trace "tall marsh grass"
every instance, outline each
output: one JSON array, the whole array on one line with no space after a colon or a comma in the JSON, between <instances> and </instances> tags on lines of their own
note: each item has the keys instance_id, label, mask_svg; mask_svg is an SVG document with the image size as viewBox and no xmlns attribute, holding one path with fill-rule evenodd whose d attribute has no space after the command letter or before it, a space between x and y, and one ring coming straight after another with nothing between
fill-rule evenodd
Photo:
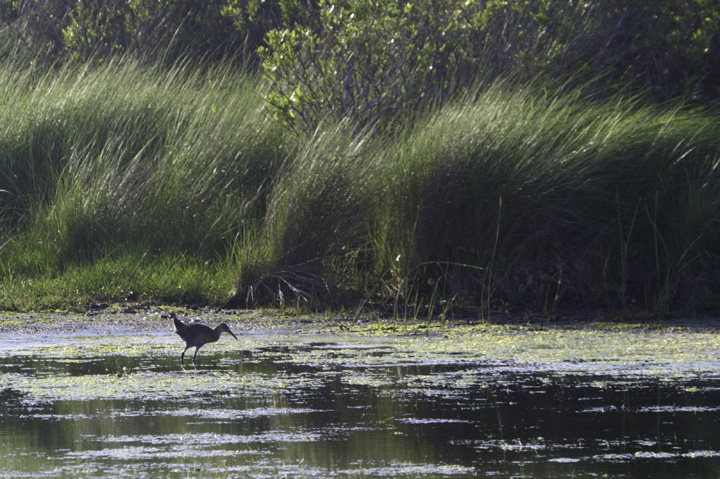
<instances>
[{"instance_id":1,"label":"tall marsh grass","mask_svg":"<svg viewBox=\"0 0 720 479\"><path fill-rule=\"evenodd\" d=\"M76 268L97 269L97 264L128 264L135 270L146 271L130 282L128 267L119 267L80 293L90 298L122 299L122 294L106 291L140 291L157 268L168 267L182 291L177 271L187 268L220 274L226 296L236 273L227 266L228 251L263 215L265 188L290 153L280 128L266 119L257 77L224 67L200 69L182 63L169 70L150 67L131 60L120 59L100 66L76 65L41 70L4 64L0 80L5 97L0 100L0 220L2 224L2 276L5 283L40 277L63 283ZM221 300L207 285L191 298L183 294L161 294L171 300ZM1 301L4 307L33 307L31 300L19 304L7 292ZM128 283L126 288L114 289L114 285Z\"/></svg>"},{"instance_id":2,"label":"tall marsh grass","mask_svg":"<svg viewBox=\"0 0 720 479\"><path fill-rule=\"evenodd\" d=\"M641 100L618 97L596 102L580 90L551 95L540 88L523 88L499 82L429 114L408 119L408 127L395 137L347 139L339 130L324 130L294 158L291 172L272 190L265 226L270 228L260 242L274 251L263 264L265 273L272 271L276 298L304 292L312 286L291 267L325 264L325 279L342 270L341 282L361 296L387 300L416 316L421 305L438 311L469 303L489 308L506 304L548 309L568 303L657 310L704 307L718 303L720 190L718 172L720 153L717 116L676 106L644 106Z\"/></svg>"},{"instance_id":3,"label":"tall marsh grass","mask_svg":"<svg viewBox=\"0 0 720 479\"><path fill-rule=\"evenodd\" d=\"M396 270L394 283L413 275L416 288L441 278L451 298L484 302L501 299L513 304L552 308L561 300L626 307L640 304L652 310L713 304L718 300L720 189L718 166L720 151L717 117L679 108L642 106L636 101L618 98L598 103L583 98L581 91L549 96L536 89L520 89L499 83L481 91L475 99L456 102L415 125L406 137L386 152L389 177L396 178L387 190L387 210L379 218L383 238L377 259L382 271Z\"/></svg>"},{"instance_id":4,"label":"tall marsh grass","mask_svg":"<svg viewBox=\"0 0 720 479\"><path fill-rule=\"evenodd\" d=\"M324 125L307 141L289 135L266 115L262 95L266 86L260 77L224 66L200 68L184 62L168 69L120 58L103 64L37 68L6 61L0 75L0 308L23 309L81 306L88 301L149 300L227 304L302 304L314 309L381 302L434 313L450 311L454 304L548 308L573 303L656 310L715 307L720 297L720 122L717 114L674 106L651 106L638 99L618 97L597 101L577 90L554 93L548 85L519 86L497 81L430 113L408 112L405 127L395 133L371 136L351 135L346 125Z\"/></svg>"}]
</instances>

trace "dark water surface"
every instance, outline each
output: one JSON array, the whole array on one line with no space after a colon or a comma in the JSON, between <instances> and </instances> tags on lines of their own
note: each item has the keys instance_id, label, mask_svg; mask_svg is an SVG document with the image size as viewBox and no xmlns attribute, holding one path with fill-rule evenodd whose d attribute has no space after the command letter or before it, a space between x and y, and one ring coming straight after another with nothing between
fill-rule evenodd
<instances>
[{"instance_id":1,"label":"dark water surface","mask_svg":"<svg viewBox=\"0 0 720 479\"><path fill-rule=\"evenodd\" d=\"M635 478L716 477L720 474L720 380L717 334L650 332L534 332L489 330L445 337L367 337L250 333L235 341L228 336L198 353L198 369L179 367L180 340L166 331L124 336L81 336L0 338L0 477L248 477L393 477L450 478L473 477Z\"/></svg>"}]
</instances>

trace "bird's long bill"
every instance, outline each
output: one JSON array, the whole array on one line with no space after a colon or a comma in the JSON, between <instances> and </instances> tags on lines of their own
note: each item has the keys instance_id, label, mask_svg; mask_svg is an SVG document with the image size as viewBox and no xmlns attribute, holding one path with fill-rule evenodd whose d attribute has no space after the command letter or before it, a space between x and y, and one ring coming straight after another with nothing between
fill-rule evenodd
<instances>
[{"instance_id":1,"label":"bird's long bill","mask_svg":"<svg viewBox=\"0 0 720 479\"><path fill-rule=\"evenodd\" d=\"M237 340L239 340L238 339L234 333L230 330L229 326L228 326L225 324L223 324L222 327L222 329L226 332L230 334Z\"/></svg>"}]
</instances>

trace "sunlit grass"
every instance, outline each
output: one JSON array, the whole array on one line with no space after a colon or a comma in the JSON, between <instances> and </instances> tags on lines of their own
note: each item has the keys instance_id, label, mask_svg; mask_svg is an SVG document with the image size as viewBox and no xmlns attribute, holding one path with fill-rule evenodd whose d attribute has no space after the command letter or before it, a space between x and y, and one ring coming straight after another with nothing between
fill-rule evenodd
<instances>
[{"instance_id":1,"label":"sunlit grass","mask_svg":"<svg viewBox=\"0 0 720 479\"><path fill-rule=\"evenodd\" d=\"M404 286L408 276L418 279L413 284L430 292L432 281L443 281L444 295L486 302L501 298L550 309L563 298L626 307L639 303L651 309L705 305L717 298L718 228L720 185L717 166L720 159L717 119L701 112L674 107L641 106L640 102L616 97L600 102L583 98L580 90L558 95L546 95L536 88L521 89L500 83L481 91L473 101L460 101L415 124L408 135L383 152L385 183L386 210L376 217L375 227L382 239L373 243L380 271L395 285Z\"/></svg>"},{"instance_id":2,"label":"sunlit grass","mask_svg":"<svg viewBox=\"0 0 720 479\"><path fill-rule=\"evenodd\" d=\"M203 69L181 64L169 70L149 67L130 60L119 60L100 66L75 65L43 72L8 64L0 77L3 92L14 92L0 102L0 116L3 126L0 136L0 220L2 225L0 273L4 282L2 307L51 307L95 297L116 301L130 291L176 301L192 300L217 301L228 294L233 281L224 281L222 295L218 294L213 277L229 274L232 248L257 224L264 208L265 189L288 153L283 131L266 119L257 77L224 67ZM24 285L28 295L19 300L16 294Z\"/></svg>"},{"instance_id":3,"label":"sunlit grass","mask_svg":"<svg viewBox=\"0 0 720 479\"><path fill-rule=\"evenodd\" d=\"M266 252L260 272L286 272L271 282L276 297L307 297L309 279L291 266L321 263L343 273L340 281L363 297L381 297L395 303L395 315L414 318L435 314L451 314L454 303L474 303L490 309L506 303L550 310L565 302L657 310L702 308L718 302L720 188L717 165L720 158L720 144L716 117L702 111L646 105L637 99L612 98L597 102L580 90L551 94L537 87L523 88L499 82L428 115L408 116L408 127L396 136L347 139L341 131L323 131L294 159L289 174L281 177L271 192L265 234L253 248Z\"/></svg>"},{"instance_id":4,"label":"sunlit grass","mask_svg":"<svg viewBox=\"0 0 720 479\"><path fill-rule=\"evenodd\" d=\"M117 258L104 258L89 264L68 267L61 275L18 278L11 276L5 276L5 285L0 291L0 308L4 310L18 310L22 311L39 309L84 310L91 303L131 301L135 302L152 301L179 302L187 304L221 303L226 300L236 278L234 269L228 270L226 265L203 261L193 257L179 256L166 256L152 260L125 256Z\"/></svg>"}]
</instances>

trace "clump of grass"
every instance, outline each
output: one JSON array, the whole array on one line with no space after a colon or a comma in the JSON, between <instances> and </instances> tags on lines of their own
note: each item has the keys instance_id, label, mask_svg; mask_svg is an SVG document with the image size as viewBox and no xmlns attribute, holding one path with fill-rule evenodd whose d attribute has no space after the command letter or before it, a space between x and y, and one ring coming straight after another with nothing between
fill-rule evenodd
<instances>
[{"instance_id":1,"label":"clump of grass","mask_svg":"<svg viewBox=\"0 0 720 479\"><path fill-rule=\"evenodd\" d=\"M379 199L375 174L376 165L371 153L375 147L367 145L365 140L353 139L351 134L341 126L318 131L317 135L309 141L277 176L269 193L267 210L258 239L247 246L244 266L235 291L235 298L242 303L261 303L309 302L320 297L323 302L339 303L343 281L347 287L348 278L340 278L348 256L353 257L363 248L367 230Z\"/></svg>"},{"instance_id":2,"label":"clump of grass","mask_svg":"<svg viewBox=\"0 0 720 479\"><path fill-rule=\"evenodd\" d=\"M584 98L581 89L549 96L540 90L497 83L416 123L406 136L384 152L387 182L384 193L386 209L377 218L375 228L382 239L372 242L377 266L392 290L408 282L426 290L441 270L449 296L481 303L496 300L541 307L562 299L629 307L633 302L651 309L708 304L717 298L720 189L717 167L720 153L717 116L674 107L642 106L641 101L619 97L600 102Z\"/></svg>"},{"instance_id":3,"label":"clump of grass","mask_svg":"<svg viewBox=\"0 0 720 479\"><path fill-rule=\"evenodd\" d=\"M0 196L0 221L2 225L2 278L64 277L75 268L89 268L123 258L132 265L138 257L149 257L154 265L183 254L199 264L218 263L218 268L227 271L227 250L263 216L267 184L295 144L277 126L266 119L257 76L224 66L201 69L184 62L170 69L150 67L129 59L119 59L100 66L74 65L39 73L31 69L5 69L0 81L4 92L13 91L15 98L4 97L0 114L4 127L0 133L0 176L3 180ZM207 290L196 295L210 299Z\"/></svg>"}]
</instances>

